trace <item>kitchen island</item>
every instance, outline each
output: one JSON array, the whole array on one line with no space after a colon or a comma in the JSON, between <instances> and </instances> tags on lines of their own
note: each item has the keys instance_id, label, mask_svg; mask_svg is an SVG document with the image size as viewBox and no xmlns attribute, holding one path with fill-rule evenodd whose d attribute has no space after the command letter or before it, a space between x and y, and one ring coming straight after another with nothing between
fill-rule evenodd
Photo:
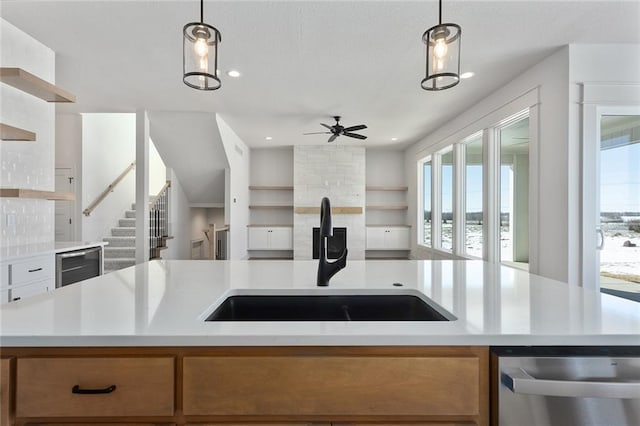
<instances>
[{"instance_id":1,"label":"kitchen island","mask_svg":"<svg viewBox=\"0 0 640 426\"><path fill-rule=\"evenodd\" d=\"M333 277L328 288L315 287L316 261L152 261L2 307L1 318L2 367L10 379L3 395L15 393L15 405L9 402L8 422L81 423L85 422L202 424L255 422L265 424L347 423L356 424L489 424L489 346L640 346L640 304L528 274L524 271L478 261L349 261L346 268ZM416 321L215 322L203 321L230 295L255 294L411 294L430 299L455 318L451 321L423 322Z\"/></svg>"}]
</instances>

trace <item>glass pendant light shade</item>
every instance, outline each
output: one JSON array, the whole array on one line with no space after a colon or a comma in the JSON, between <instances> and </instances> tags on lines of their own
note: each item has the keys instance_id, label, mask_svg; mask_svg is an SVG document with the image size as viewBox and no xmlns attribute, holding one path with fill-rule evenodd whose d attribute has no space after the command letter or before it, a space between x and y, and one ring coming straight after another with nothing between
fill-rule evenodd
<instances>
[{"instance_id":1,"label":"glass pendant light shade","mask_svg":"<svg viewBox=\"0 0 640 426\"><path fill-rule=\"evenodd\" d=\"M214 27L203 22L202 16L203 12L202 0L201 1L201 22L194 22L186 24L183 29L183 80L186 85L193 88L201 90L215 90L221 87L221 83L218 74L217 60L218 46L221 41L221 36L219 31Z\"/></svg>"},{"instance_id":2,"label":"glass pendant light shade","mask_svg":"<svg viewBox=\"0 0 640 426\"><path fill-rule=\"evenodd\" d=\"M460 82L460 62L461 28L459 25L451 23L442 23L442 0L439 0L439 24L425 31L422 38L426 46L426 74L421 83L423 89L432 91L443 90L454 86Z\"/></svg>"}]
</instances>

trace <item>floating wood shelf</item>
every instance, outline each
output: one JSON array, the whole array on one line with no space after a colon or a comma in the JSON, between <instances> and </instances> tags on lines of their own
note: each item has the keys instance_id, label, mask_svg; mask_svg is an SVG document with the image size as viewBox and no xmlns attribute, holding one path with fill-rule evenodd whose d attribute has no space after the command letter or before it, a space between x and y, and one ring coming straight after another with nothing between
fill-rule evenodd
<instances>
[{"instance_id":1,"label":"floating wood shelf","mask_svg":"<svg viewBox=\"0 0 640 426\"><path fill-rule=\"evenodd\" d=\"M36 134L30 131L0 123L0 139L4 141L36 141Z\"/></svg>"},{"instance_id":2,"label":"floating wood shelf","mask_svg":"<svg viewBox=\"0 0 640 426\"><path fill-rule=\"evenodd\" d=\"M0 198L20 198L37 199L56 200L71 201L75 200L75 193L63 192L47 191L27 189L13 188L0 188Z\"/></svg>"},{"instance_id":3,"label":"floating wood shelf","mask_svg":"<svg viewBox=\"0 0 640 426\"><path fill-rule=\"evenodd\" d=\"M251 190L293 190L293 186L249 186L250 191Z\"/></svg>"},{"instance_id":4,"label":"floating wood shelf","mask_svg":"<svg viewBox=\"0 0 640 426\"><path fill-rule=\"evenodd\" d=\"M405 186L367 186L366 189L368 191L407 191L409 187Z\"/></svg>"},{"instance_id":5,"label":"floating wood shelf","mask_svg":"<svg viewBox=\"0 0 640 426\"><path fill-rule=\"evenodd\" d=\"M292 209L294 205L249 205L249 209L258 209L269 210L288 209Z\"/></svg>"},{"instance_id":6,"label":"floating wood shelf","mask_svg":"<svg viewBox=\"0 0 640 426\"><path fill-rule=\"evenodd\" d=\"M367 206L365 207L369 210L404 210L408 209L408 205L377 205L373 206Z\"/></svg>"},{"instance_id":7,"label":"floating wood shelf","mask_svg":"<svg viewBox=\"0 0 640 426\"><path fill-rule=\"evenodd\" d=\"M0 70L0 81L49 102L75 102L76 98L74 95L36 76L20 68L12 68L2 67Z\"/></svg>"},{"instance_id":8,"label":"floating wood shelf","mask_svg":"<svg viewBox=\"0 0 640 426\"><path fill-rule=\"evenodd\" d=\"M331 210L332 214L363 214L363 207L332 207ZM298 214L320 214L320 207L296 207L294 212Z\"/></svg>"}]
</instances>

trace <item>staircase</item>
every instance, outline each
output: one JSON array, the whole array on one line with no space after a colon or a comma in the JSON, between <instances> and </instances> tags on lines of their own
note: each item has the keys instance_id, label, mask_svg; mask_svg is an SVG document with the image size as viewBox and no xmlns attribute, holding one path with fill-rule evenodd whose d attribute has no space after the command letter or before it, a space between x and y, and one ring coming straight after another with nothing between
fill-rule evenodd
<instances>
[{"instance_id":1,"label":"staircase","mask_svg":"<svg viewBox=\"0 0 640 426\"><path fill-rule=\"evenodd\" d=\"M102 240L109 243L104 249L104 273L107 273L124 268L135 265L135 232L136 234L135 204L132 204L132 209L125 212L124 218L119 219L118 227L111 228L111 236Z\"/></svg>"}]
</instances>

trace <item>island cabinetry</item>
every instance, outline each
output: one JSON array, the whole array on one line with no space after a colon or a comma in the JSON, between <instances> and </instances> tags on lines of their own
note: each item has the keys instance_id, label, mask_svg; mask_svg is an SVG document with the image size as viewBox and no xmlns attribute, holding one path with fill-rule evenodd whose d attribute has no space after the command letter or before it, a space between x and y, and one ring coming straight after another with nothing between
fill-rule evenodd
<instances>
[{"instance_id":1,"label":"island cabinetry","mask_svg":"<svg viewBox=\"0 0 640 426\"><path fill-rule=\"evenodd\" d=\"M12 382L13 370L13 364L14 360L10 358L2 358L0 361L0 425L8 425L12 424L13 413L11 411L11 403L13 392Z\"/></svg>"},{"instance_id":2,"label":"island cabinetry","mask_svg":"<svg viewBox=\"0 0 640 426\"><path fill-rule=\"evenodd\" d=\"M55 260L53 255L47 254L16 259L12 261L6 261L0 264L0 269L2 275L0 293L0 303L4 303L16 301L30 296L49 291L54 289L55 285Z\"/></svg>"},{"instance_id":3,"label":"island cabinetry","mask_svg":"<svg viewBox=\"0 0 640 426\"><path fill-rule=\"evenodd\" d=\"M387 353L371 349L348 353L319 351L303 356L287 355L251 356L186 356L183 361L183 411L185 416L262 417L320 420L328 419L333 423L365 424L369 422L412 423L429 424L429 420L443 424L467 423L472 424L486 424L488 401L487 357L486 350L475 348L433 348Z\"/></svg>"},{"instance_id":4,"label":"island cabinetry","mask_svg":"<svg viewBox=\"0 0 640 426\"><path fill-rule=\"evenodd\" d=\"M174 357L125 357L103 358L97 357L73 358L21 358L17 359L16 390L16 417L94 417L117 416L172 416L174 412Z\"/></svg>"}]
</instances>

